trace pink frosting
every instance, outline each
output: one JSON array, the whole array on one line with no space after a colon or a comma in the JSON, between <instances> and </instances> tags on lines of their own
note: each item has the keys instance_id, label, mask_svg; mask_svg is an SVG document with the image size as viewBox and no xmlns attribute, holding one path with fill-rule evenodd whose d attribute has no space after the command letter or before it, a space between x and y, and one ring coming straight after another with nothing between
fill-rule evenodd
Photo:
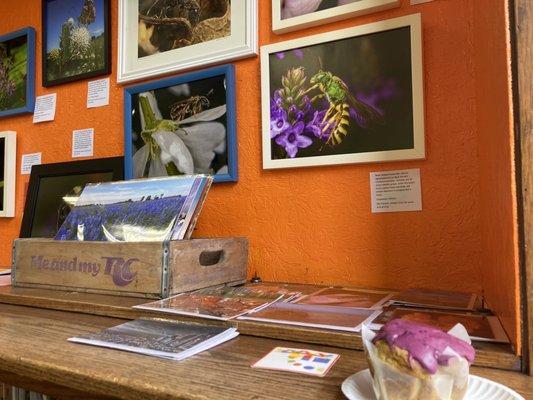
<instances>
[{"instance_id":1,"label":"pink frosting","mask_svg":"<svg viewBox=\"0 0 533 400\"><path fill-rule=\"evenodd\" d=\"M390 347L395 346L407 351L411 360L414 359L427 371L432 374L436 373L439 365L448 365L449 360L454 357L447 354L443 354L445 349L449 348L472 364L475 356L475 350L471 345L464 341L431 326L400 319L396 319L389 322L382 327L373 340L374 343L381 340L385 340Z\"/></svg>"}]
</instances>

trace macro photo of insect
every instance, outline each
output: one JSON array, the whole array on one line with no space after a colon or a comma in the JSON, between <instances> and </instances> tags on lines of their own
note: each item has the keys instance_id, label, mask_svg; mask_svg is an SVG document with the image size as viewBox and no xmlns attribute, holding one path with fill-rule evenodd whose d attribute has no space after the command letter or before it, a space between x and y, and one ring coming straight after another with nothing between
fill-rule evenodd
<instances>
[{"instance_id":1,"label":"macro photo of insect","mask_svg":"<svg viewBox=\"0 0 533 400\"><path fill-rule=\"evenodd\" d=\"M270 134L272 159L285 159L406 149L413 148L414 135L413 130L411 57L409 49L410 34L409 29L402 28L359 37L355 37L269 54L270 80Z\"/></svg>"},{"instance_id":2,"label":"macro photo of insect","mask_svg":"<svg viewBox=\"0 0 533 400\"><path fill-rule=\"evenodd\" d=\"M138 41L138 54L139 58L229 36L231 32L231 5L230 0L139 0L139 9L138 22L139 26Z\"/></svg>"},{"instance_id":3,"label":"macro photo of insect","mask_svg":"<svg viewBox=\"0 0 533 400\"><path fill-rule=\"evenodd\" d=\"M221 75L135 94L132 98L132 150L133 178L184 175L196 173L215 175L228 173L227 116L225 75Z\"/></svg>"}]
</instances>

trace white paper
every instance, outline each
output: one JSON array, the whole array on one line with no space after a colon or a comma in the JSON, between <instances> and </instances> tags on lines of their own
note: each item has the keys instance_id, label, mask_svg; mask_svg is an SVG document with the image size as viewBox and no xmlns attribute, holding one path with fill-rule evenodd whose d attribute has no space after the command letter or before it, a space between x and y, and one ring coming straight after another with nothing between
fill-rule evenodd
<instances>
[{"instance_id":1,"label":"white paper","mask_svg":"<svg viewBox=\"0 0 533 400\"><path fill-rule=\"evenodd\" d=\"M33 153L29 154L24 154L22 155L21 166L21 174L23 175L27 175L31 173L31 169L33 165L40 165L41 163L41 159L42 153Z\"/></svg>"},{"instance_id":2,"label":"white paper","mask_svg":"<svg viewBox=\"0 0 533 400\"><path fill-rule=\"evenodd\" d=\"M93 127L88 129L78 130L73 131L72 140L72 158L83 157L89 157L93 156L94 132Z\"/></svg>"},{"instance_id":3,"label":"white paper","mask_svg":"<svg viewBox=\"0 0 533 400\"><path fill-rule=\"evenodd\" d=\"M372 204L372 213L396 212L409 211L418 211L422 210L421 188L420 175L420 169L410 169L406 170L401 170L377 172L370 173L371 196Z\"/></svg>"},{"instance_id":4,"label":"white paper","mask_svg":"<svg viewBox=\"0 0 533 400\"><path fill-rule=\"evenodd\" d=\"M55 117L56 107L57 93L46 95L36 97L33 119L33 123L38 123L48 121L53 121Z\"/></svg>"},{"instance_id":5,"label":"white paper","mask_svg":"<svg viewBox=\"0 0 533 400\"><path fill-rule=\"evenodd\" d=\"M87 108L91 108L100 107L104 106L109 105L109 95L110 79L108 78L88 82L87 101Z\"/></svg>"}]
</instances>

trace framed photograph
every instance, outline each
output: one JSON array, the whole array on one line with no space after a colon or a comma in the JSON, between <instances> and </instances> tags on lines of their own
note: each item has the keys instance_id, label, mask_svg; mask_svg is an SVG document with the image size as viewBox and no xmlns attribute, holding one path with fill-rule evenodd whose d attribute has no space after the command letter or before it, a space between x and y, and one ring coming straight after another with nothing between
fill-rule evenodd
<instances>
[{"instance_id":1,"label":"framed photograph","mask_svg":"<svg viewBox=\"0 0 533 400\"><path fill-rule=\"evenodd\" d=\"M126 179L136 178L196 174L214 175L214 182L237 181L238 176L235 104L235 83L234 68L231 64L125 88L125 173Z\"/></svg>"},{"instance_id":2,"label":"framed photograph","mask_svg":"<svg viewBox=\"0 0 533 400\"><path fill-rule=\"evenodd\" d=\"M16 169L16 133L11 131L6 131L4 132L0 132L0 217L15 217L15 191Z\"/></svg>"},{"instance_id":3,"label":"framed photograph","mask_svg":"<svg viewBox=\"0 0 533 400\"><path fill-rule=\"evenodd\" d=\"M272 30L278 34L345 19L397 7L399 6L401 0L272 0Z\"/></svg>"},{"instance_id":4,"label":"framed photograph","mask_svg":"<svg viewBox=\"0 0 533 400\"><path fill-rule=\"evenodd\" d=\"M109 0L42 0L42 28L43 32L42 63L43 86L47 87L110 73L110 9Z\"/></svg>"},{"instance_id":5,"label":"framed photograph","mask_svg":"<svg viewBox=\"0 0 533 400\"><path fill-rule=\"evenodd\" d=\"M257 54L257 38L258 34L257 15L257 0L119 0L119 27L118 82L126 82L140 79L251 56Z\"/></svg>"},{"instance_id":6,"label":"framed photograph","mask_svg":"<svg viewBox=\"0 0 533 400\"><path fill-rule=\"evenodd\" d=\"M92 183L116 181L124 179L124 164L123 157L112 157L114 158L93 159L61 163L36 165L32 166L29 184L24 211L20 234L21 238L37 237L42 238L53 238L73 207L86 184Z\"/></svg>"},{"instance_id":7,"label":"framed photograph","mask_svg":"<svg viewBox=\"0 0 533 400\"><path fill-rule=\"evenodd\" d=\"M422 54L420 13L403 17L265 46L261 47L261 57L263 164L264 169L421 159L425 158Z\"/></svg>"},{"instance_id":8,"label":"framed photograph","mask_svg":"<svg viewBox=\"0 0 533 400\"><path fill-rule=\"evenodd\" d=\"M33 28L29 27L21 30L0 36L0 117L24 113L33 113L35 101L35 32Z\"/></svg>"}]
</instances>

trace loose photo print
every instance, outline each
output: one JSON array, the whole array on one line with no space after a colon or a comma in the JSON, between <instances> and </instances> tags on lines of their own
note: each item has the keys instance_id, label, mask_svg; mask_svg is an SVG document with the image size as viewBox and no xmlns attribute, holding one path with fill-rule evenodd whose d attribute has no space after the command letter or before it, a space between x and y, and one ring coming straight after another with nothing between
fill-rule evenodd
<instances>
[{"instance_id":1,"label":"loose photo print","mask_svg":"<svg viewBox=\"0 0 533 400\"><path fill-rule=\"evenodd\" d=\"M234 73L232 64L211 69L131 87L126 89L125 104L125 115L131 115L130 121L126 121L125 137L126 149L126 178L134 178L198 174L214 175L215 182L237 181L237 151L235 134Z\"/></svg>"},{"instance_id":2,"label":"loose photo print","mask_svg":"<svg viewBox=\"0 0 533 400\"><path fill-rule=\"evenodd\" d=\"M42 6L43 24L43 86L49 86L108 73L109 69L109 0L43 0Z\"/></svg>"},{"instance_id":3,"label":"loose photo print","mask_svg":"<svg viewBox=\"0 0 533 400\"><path fill-rule=\"evenodd\" d=\"M265 168L274 168L424 158L420 26L419 16L414 15L383 22L378 28L375 24L284 42L262 47L263 145L263 164Z\"/></svg>"},{"instance_id":4,"label":"loose photo print","mask_svg":"<svg viewBox=\"0 0 533 400\"><path fill-rule=\"evenodd\" d=\"M327 306L346 307L369 308L378 308L390 298L392 294L390 292L367 290L360 289L342 288L330 287L319 291L313 294L305 296L295 302L299 304L322 305Z\"/></svg>"},{"instance_id":5,"label":"loose photo print","mask_svg":"<svg viewBox=\"0 0 533 400\"><path fill-rule=\"evenodd\" d=\"M226 37L231 35L231 4L229 0L139 0L138 15L138 57L140 58L189 46Z\"/></svg>"}]
</instances>

